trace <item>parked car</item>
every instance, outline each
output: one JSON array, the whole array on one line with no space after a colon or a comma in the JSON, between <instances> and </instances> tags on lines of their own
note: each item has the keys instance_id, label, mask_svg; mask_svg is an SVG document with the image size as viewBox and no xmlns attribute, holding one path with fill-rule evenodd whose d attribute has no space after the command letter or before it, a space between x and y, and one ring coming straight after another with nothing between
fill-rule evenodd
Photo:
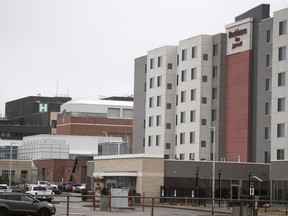
<instances>
[{"instance_id":1,"label":"parked car","mask_svg":"<svg viewBox=\"0 0 288 216\"><path fill-rule=\"evenodd\" d=\"M63 192L61 190L55 187L52 187L51 189L54 193L55 194L61 194Z\"/></svg>"},{"instance_id":2,"label":"parked car","mask_svg":"<svg viewBox=\"0 0 288 216\"><path fill-rule=\"evenodd\" d=\"M10 192L8 193L4 193L0 194L0 215L13 215L11 214L18 215L34 215L49 216L53 215L56 213L56 209L54 205L50 203L46 202L42 202L36 199L32 196L31 195L14 192Z\"/></svg>"},{"instance_id":3,"label":"parked car","mask_svg":"<svg viewBox=\"0 0 288 216\"><path fill-rule=\"evenodd\" d=\"M65 190L67 192L72 192L73 188L74 187L81 186L81 184L76 183L73 183L66 185Z\"/></svg>"},{"instance_id":4,"label":"parked car","mask_svg":"<svg viewBox=\"0 0 288 216\"><path fill-rule=\"evenodd\" d=\"M65 191L66 186L70 184L72 184L72 182L62 182L62 183L58 185L58 189L62 191Z\"/></svg>"},{"instance_id":5,"label":"parked car","mask_svg":"<svg viewBox=\"0 0 288 216\"><path fill-rule=\"evenodd\" d=\"M26 193L32 195L39 200L44 201L46 201L51 202L54 197L54 195L53 191L49 189L45 186L37 185L29 185L31 186L27 189Z\"/></svg>"},{"instance_id":6,"label":"parked car","mask_svg":"<svg viewBox=\"0 0 288 216\"><path fill-rule=\"evenodd\" d=\"M81 190L86 188L86 184L84 183L85 184L74 185L72 189L72 192L77 193L81 193Z\"/></svg>"}]
</instances>

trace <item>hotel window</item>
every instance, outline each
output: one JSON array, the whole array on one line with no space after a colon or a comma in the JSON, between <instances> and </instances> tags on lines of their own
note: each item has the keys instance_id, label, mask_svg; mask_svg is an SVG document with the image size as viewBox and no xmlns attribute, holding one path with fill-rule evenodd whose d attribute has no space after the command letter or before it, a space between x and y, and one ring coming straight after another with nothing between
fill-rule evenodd
<instances>
[{"instance_id":1,"label":"hotel window","mask_svg":"<svg viewBox=\"0 0 288 216\"><path fill-rule=\"evenodd\" d=\"M284 149L277 149L277 160L284 160Z\"/></svg>"},{"instance_id":2,"label":"hotel window","mask_svg":"<svg viewBox=\"0 0 288 216\"><path fill-rule=\"evenodd\" d=\"M271 113L271 102L266 102L265 105L265 115L270 115Z\"/></svg>"},{"instance_id":3,"label":"hotel window","mask_svg":"<svg viewBox=\"0 0 288 216\"><path fill-rule=\"evenodd\" d=\"M279 123L281 124L277 124L277 137L279 138L280 137L284 137L285 135L285 124L283 123Z\"/></svg>"},{"instance_id":4,"label":"hotel window","mask_svg":"<svg viewBox=\"0 0 288 216\"><path fill-rule=\"evenodd\" d=\"M193 132L190 132L190 141L191 145L193 143L195 143L195 131L191 131Z\"/></svg>"},{"instance_id":5,"label":"hotel window","mask_svg":"<svg viewBox=\"0 0 288 216\"><path fill-rule=\"evenodd\" d=\"M150 59L150 69L153 69L154 67L154 58Z\"/></svg>"},{"instance_id":6,"label":"hotel window","mask_svg":"<svg viewBox=\"0 0 288 216\"><path fill-rule=\"evenodd\" d=\"M196 75L197 68L195 67L193 68L191 68L191 80L192 80L196 79L197 73Z\"/></svg>"},{"instance_id":7,"label":"hotel window","mask_svg":"<svg viewBox=\"0 0 288 216\"><path fill-rule=\"evenodd\" d=\"M171 123L166 123L166 129L171 129Z\"/></svg>"},{"instance_id":8,"label":"hotel window","mask_svg":"<svg viewBox=\"0 0 288 216\"><path fill-rule=\"evenodd\" d=\"M266 78L265 82L266 82L265 86L265 90L267 91L271 91L272 85L271 78Z\"/></svg>"},{"instance_id":9,"label":"hotel window","mask_svg":"<svg viewBox=\"0 0 288 216\"><path fill-rule=\"evenodd\" d=\"M171 90L172 88L172 83L167 83L167 89Z\"/></svg>"},{"instance_id":10,"label":"hotel window","mask_svg":"<svg viewBox=\"0 0 288 216\"><path fill-rule=\"evenodd\" d=\"M266 126L265 129L265 140L270 140L271 138L271 127L270 126Z\"/></svg>"},{"instance_id":11,"label":"hotel window","mask_svg":"<svg viewBox=\"0 0 288 216\"><path fill-rule=\"evenodd\" d=\"M201 142L201 147L206 147L206 142L207 141L203 140Z\"/></svg>"},{"instance_id":12,"label":"hotel window","mask_svg":"<svg viewBox=\"0 0 288 216\"><path fill-rule=\"evenodd\" d=\"M169 159L169 154L164 154L164 159Z\"/></svg>"},{"instance_id":13,"label":"hotel window","mask_svg":"<svg viewBox=\"0 0 288 216\"><path fill-rule=\"evenodd\" d=\"M187 71L186 70L182 70L181 73L181 82L183 82L187 80Z\"/></svg>"},{"instance_id":14,"label":"hotel window","mask_svg":"<svg viewBox=\"0 0 288 216\"><path fill-rule=\"evenodd\" d=\"M202 104L207 104L207 98L206 97L202 97Z\"/></svg>"},{"instance_id":15,"label":"hotel window","mask_svg":"<svg viewBox=\"0 0 288 216\"><path fill-rule=\"evenodd\" d=\"M172 106L171 103L167 103L166 106L167 109L171 109Z\"/></svg>"},{"instance_id":16,"label":"hotel window","mask_svg":"<svg viewBox=\"0 0 288 216\"><path fill-rule=\"evenodd\" d=\"M171 144L170 143L166 143L165 145L165 149L170 149Z\"/></svg>"},{"instance_id":17,"label":"hotel window","mask_svg":"<svg viewBox=\"0 0 288 216\"><path fill-rule=\"evenodd\" d=\"M181 100L182 104L184 102L186 102L186 91L181 91Z\"/></svg>"},{"instance_id":18,"label":"hotel window","mask_svg":"<svg viewBox=\"0 0 288 216\"><path fill-rule=\"evenodd\" d=\"M190 153L189 156L189 160L195 160L195 153Z\"/></svg>"},{"instance_id":19,"label":"hotel window","mask_svg":"<svg viewBox=\"0 0 288 216\"><path fill-rule=\"evenodd\" d=\"M185 117L186 119L185 111L184 111L180 113L180 123L185 123Z\"/></svg>"},{"instance_id":20,"label":"hotel window","mask_svg":"<svg viewBox=\"0 0 288 216\"><path fill-rule=\"evenodd\" d=\"M279 35L283 35L287 33L287 21L285 20L286 21L279 22Z\"/></svg>"},{"instance_id":21,"label":"hotel window","mask_svg":"<svg viewBox=\"0 0 288 216\"><path fill-rule=\"evenodd\" d=\"M161 67L162 67L162 58L164 57L160 56L158 58L158 65L156 66Z\"/></svg>"},{"instance_id":22,"label":"hotel window","mask_svg":"<svg viewBox=\"0 0 288 216\"><path fill-rule=\"evenodd\" d=\"M157 87L161 87L162 85L162 76L158 76L157 79Z\"/></svg>"},{"instance_id":23,"label":"hotel window","mask_svg":"<svg viewBox=\"0 0 288 216\"><path fill-rule=\"evenodd\" d=\"M157 107L161 106L162 104L162 96L160 95L161 96L157 96Z\"/></svg>"},{"instance_id":24,"label":"hotel window","mask_svg":"<svg viewBox=\"0 0 288 216\"><path fill-rule=\"evenodd\" d=\"M216 121L217 112L216 109L212 109L211 118L212 121Z\"/></svg>"},{"instance_id":25,"label":"hotel window","mask_svg":"<svg viewBox=\"0 0 288 216\"><path fill-rule=\"evenodd\" d=\"M196 89L191 89L191 101L197 100L196 99Z\"/></svg>"},{"instance_id":26,"label":"hotel window","mask_svg":"<svg viewBox=\"0 0 288 216\"><path fill-rule=\"evenodd\" d=\"M153 137L152 136L148 136L148 146L152 146L153 142L153 138L152 140Z\"/></svg>"},{"instance_id":27,"label":"hotel window","mask_svg":"<svg viewBox=\"0 0 288 216\"><path fill-rule=\"evenodd\" d=\"M183 132L181 133L180 134L180 144L184 144L185 142L185 133Z\"/></svg>"},{"instance_id":28,"label":"hotel window","mask_svg":"<svg viewBox=\"0 0 288 216\"><path fill-rule=\"evenodd\" d=\"M167 69L172 69L173 68L173 64L172 63L168 63L167 65Z\"/></svg>"},{"instance_id":29,"label":"hotel window","mask_svg":"<svg viewBox=\"0 0 288 216\"><path fill-rule=\"evenodd\" d=\"M178 123L178 115L176 113L175 120L176 126Z\"/></svg>"},{"instance_id":30,"label":"hotel window","mask_svg":"<svg viewBox=\"0 0 288 216\"><path fill-rule=\"evenodd\" d=\"M216 88L212 88L212 99L216 99L217 97L217 88L215 87Z\"/></svg>"},{"instance_id":31,"label":"hotel window","mask_svg":"<svg viewBox=\"0 0 288 216\"><path fill-rule=\"evenodd\" d=\"M150 78L149 82L150 80L149 84L150 82L150 89L153 88L154 88L154 78Z\"/></svg>"},{"instance_id":32,"label":"hotel window","mask_svg":"<svg viewBox=\"0 0 288 216\"><path fill-rule=\"evenodd\" d=\"M149 127L152 127L153 125L153 116L150 116L149 119Z\"/></svg>"},{"instance_id":33,"label":"hotel window","mask_svg":"<svg viewBox=\"0 0 288 216\"><path fill-rule=\"evenodd\" d=\"M185 50L182 50L182 61L188 60L187 59L187 49L183 49Z\"/></svg>"},{"instance_id":34,"label":"hotel window","mask_svg":"<svg viewBox=\"0 0 288 216\"><path fill-rule=\"evenodd\" d=\"M147 73L147 64L145 64L144 68L144 72Z\"/></svg>"},{"instance_id":35,"label":"hotel window","mask_svg":"<svg viewBox=\"0 0 288 216\"><path fill-rule=\"evenodd\" d=\"M149 108L152 108L153 106L153 97L150 97L149 100Z\"/></svg>"},{"instance_id":36,"label":"hotel window","mask_svg":"<svg viewBox=\"0 0 288 216\"><path fill-rule=\"evenodd\" d=\"M270 163L271 161L271 156L270 151L265 151L264 156L264 163Z\"/></svg>"},{"instance_id":37,"label":"hotel window","mask_svg":"<svg viewBox=\"0 0 288 216\"><path fill-rule=\"evenodd\" d=\"M272 65L272 55L271 54L267 54L266 57L266 67L271 67Z\"/></svg>"},{"instance_id":38,"label":"hotel window","mask_svg":"<svg viewBox=\"0 0 288 216\"><path fill-rule=\"evenodd\" d=\"M218 67L217 66L213 66L212 71L212 77L215 78L218 76Z\"/></svg>"},{"instance_id":39,"label":"hotel window","mask_svg":"<svg viewBox=\"0 0 288 216\"><path fill-rule=\"evenodd\" d=\"M286 46L282 46L284 47L279 47L278 56L278 60L281 61L286 59Z\"/></svg>"},{"instance_id":40,"label":"hotel window","mask_svg":"<svg viewBox=\"0 0 288 216\"><path fill-rule=\"evenodd\" d=\"M177 146L177 135L175 135L175 146Z\"/></svg>"},{"instance_id":41,"label":"hotel window","mask_svg":"<svg viewBox=\"0 0 288 216\"><path fill-rule=\"evenodd\" d=\"M285 97L281 98L278 98L277 111L280 112L285 111Z\"/></svg>"},{"instance_id":42,"label":"hotel window","mask_svg":"<svg viewBox=\"0 0 288 216\"><path fill-rule=\"evenodd\" d=\"M176 79L176 84L178 87L179 81L179 76L177 74Z\"/></svg>"},{"instance_id":43,"label":"hotel window","mask_svg":"<svg viewBox=\"0 0 288 216\"><path fill-rule=\"evenodd\" d=\"M282 73L278 73L278 87L283 86L285 86L286 82L286 73L284 72L280 72Z\"/></svg>"},{"instance_id":44,"label":"hotel window","mask_svg":"<svg viewBox=\"0 0 288 216\"><path fill-rule=\"evenodd\" d=\"M160 126L161 124L161 115L157 115L156 118L156 126Z\"/></svg>"},{"instance_id":45,"label":"hotel window","mask_svg":"<svg viewBox=\"0 0 288 216\"><path fill-rule=\"evenodd\" d=\"M155 145L158 146L160 145L160 135L156 135L156 141Z\"/></svg>"},{"instance_id":46,"label":"hotel window","mask_svg":"<svg viewBox=\"0 0 288 216\"><path fill-rule=\"evenodd\" d=\"M146 92L147 83L145 81L144 86L144 92Z\"/></svg>"},{"instance_id":47,"label":"hotel window","mask_svg":"<svg viewBox=\"0 0 288 216\"><path fill-rule=\"evenodd\" d=\"M196 58L197 56L197 46L193 46L195 47L192 47L192 58Z\"/></svg>"},{"instance_id":48,"label":"hotel window","mask_svg":"<svg viewBox=\"0 0 288 216\"><path fill-rule=\"evenodd\" d=\"M207 120L206 119L202 119L201 121L201 125L203 125L203 126L207 125Z\"/></svg>"},{"instance_id":49,"label":"hotel window","mask_svg":"<svg viewBox=\"0 0 288 216\"><path fill-rule=\"evenodd\" d=\"M195 122L196 118L196 111L195 110L191 110L190 113L190 122Z\"/></svg>"},{"instance_id":50,"label":"hotel window","mask_svg":"<svg viewBox=\"0 0 288 216\"><path fill-rule=\"evenodd\" d=\"M208 59L208 54L203 54L203 60L207 61Z\"/></svg>"},{"instance_id":51,"label":"hotel window","mask_svg":"<svg viewBox=\"0 0 288 216\"><path fill-rule=\"evenodd\" d=\"M179 154L180 161L181 160L185 160L185 154L183 153L181 154Z\"/></svg>"},{"instance_id":52,"label":"hotel window","mask_svg":"<svg viewBox=\"0 0 288 216\"><path fill-rule=\"evenodd\" d=\"M177 55L177 61L176 59L177 63L177 67L179 64L179 55Z\"/></svg>"},{"instance_id":53,"label":"hotel window","mask_svg":"<svg viewBox=\"0 0 288 216\"><path fill-rule=\"evenodd\" d=\"M208 77L206 76L202 76L202 82L207 82L208 81Z\"/></svg>"},{"instance_id":54,"label":"hotel window","mask_svg":"<svg viewBox=\"0 0 288 216\"><path fill-rule=\"evenodd\" d=\"M268 43L272 41L272 31L271 30L267 30L266 35L266 42Z\"/></svg>"},{"instance_id":55,"label":"hotel window","mask_svg":"<svg viewBox=\"0 0 288 216\"><path fill-rule=\"evenodd\" d=\"M218 44L214 44L213 47L213 56L219 55L218 54Z\"/></svg>"}]
</instances>

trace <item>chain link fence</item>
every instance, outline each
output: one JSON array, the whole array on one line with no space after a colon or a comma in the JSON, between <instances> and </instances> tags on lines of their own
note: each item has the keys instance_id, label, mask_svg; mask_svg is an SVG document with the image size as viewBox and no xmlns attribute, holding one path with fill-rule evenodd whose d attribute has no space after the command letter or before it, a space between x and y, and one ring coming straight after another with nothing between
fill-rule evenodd
<instances>
[{"instance_id":1,"label":"chain link fence","mask_svg":"<svg viewBox=\"0 0 288 216\"><path fill-rule=\"evenodd\" d=\"M52 202L56 208L56 215L62 216L77 215L139 215L147 216L180 215L219 215L248 216L252 216L263 215L267 216L272 215L287 215L287 202L279 203L267 200L263 201L264 200L250 199L232 200L214 199L214 203L212 199L201 199L182 197L155 197L135 196L113 196L105 195L101 196L87 195L63 194L61 195L55 196Z\"/></svg>"}]
</instances>

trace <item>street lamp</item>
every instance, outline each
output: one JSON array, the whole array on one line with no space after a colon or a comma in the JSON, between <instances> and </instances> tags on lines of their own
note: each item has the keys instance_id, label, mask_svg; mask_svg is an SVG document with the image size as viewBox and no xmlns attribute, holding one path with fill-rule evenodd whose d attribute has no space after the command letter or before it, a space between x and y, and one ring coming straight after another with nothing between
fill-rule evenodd
<instances>
[{"instance_id":1,"label":"street lamp","mask_svg":"<svg viewBox=\"0 0 288 216\"><path fill-rule=\"evenodd\" d=\"M221 205L221 172L223 171L219 170L218 171L218 178L219 182L218 180L219 184L218 182L219 194L219 208Z\"/></svg>"},{"instance_id":2,"label":"street lamp","mask_svg":"<svg viewBox=\"0 0 288 216\"><path fill-rule=\"evenodd\" d=\"M199 197L198 192L199 194L198 185L199 185L198 178L199 172L199 168L198 166L195 172L196 174L196 198L198 198L198 195ZM198 203L198 199L196 201L196 203Z\"/></svg>"},{"instance_id":3,"label":"street lamp","mask_svg":"<svg viewBox=\"0 0 288 216\"><path fill-rule=\"evenodd\" d=\"M213 143L212 141L213 149L213 162L212 177L212 215L214 215L214 207L215 191L215 150L216 146L215 148L216 142L215 143L216 139L215 141L216 133L216 127L214 126L209 127L212 129L213 133Z\"/></svg>"}]
</instances>

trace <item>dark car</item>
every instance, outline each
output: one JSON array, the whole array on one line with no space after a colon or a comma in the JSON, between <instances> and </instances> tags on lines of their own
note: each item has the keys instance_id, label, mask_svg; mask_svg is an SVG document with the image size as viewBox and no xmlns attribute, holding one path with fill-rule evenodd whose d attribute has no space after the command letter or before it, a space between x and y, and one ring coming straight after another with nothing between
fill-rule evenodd
<instances>
[{"instance_id":1,"label":"dark car","mask_svg":"<svg viewBox=\"0 0 288 216\"><path fill-rule=\"evenodd\" d=\"M67 185L72 184L72 182L65 182L61 183L59 186L58 184L58 189L62 191L65 191Z\"/></svg>"},{"instance_id":2,"label":"dark car","mask_svg":"<svg viewBox=\"0 0 288 216\"><path fill-rule=\"evenodd\" d=\"M67 192L72 192L73 191L73 187L80 186L81 186L81 184L74 183L66 185L65 190Z\"/></svg>"},{"instance_id":3,"label":"dark car","mask_svg":"<svg viewBox=\"0 0 288 216\"><path fill-rule=\"evenodd\" d=\"M33 196L21 193L14 192L10 192L8 193L4 193L0 194L0 214L1 216L12 215L33 215L50 216L55 214L56 213L56 209L54 205L50 203L46 202L42 202L34 198Z\"/></svg>"}]
</instances>

